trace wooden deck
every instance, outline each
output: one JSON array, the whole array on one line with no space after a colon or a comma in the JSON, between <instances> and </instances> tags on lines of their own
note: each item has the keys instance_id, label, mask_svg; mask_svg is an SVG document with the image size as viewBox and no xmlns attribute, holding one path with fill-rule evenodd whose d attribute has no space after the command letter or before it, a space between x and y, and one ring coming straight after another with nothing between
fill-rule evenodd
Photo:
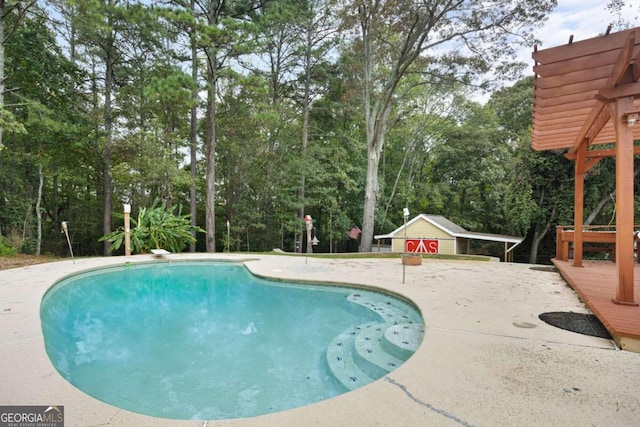
<instances>
[{"instance_id":1,"label":"wooden deck","mask_svg":"<svg viewBox=\"0 0 640 427\"><path fill-rule=\"evenodd\" d=\"M615 304L611 299L616 297L617 278L616 274L616 264L605 261L583 261L583 267L573 267L571 258L567 261L554 259L553 263L563 277L580 296L583 301L601 321L622 349L640 353L640 307ZM640 264L635 264L634 269L634 295L636 303L640 302Z\"/></svg>"}]
</instances>

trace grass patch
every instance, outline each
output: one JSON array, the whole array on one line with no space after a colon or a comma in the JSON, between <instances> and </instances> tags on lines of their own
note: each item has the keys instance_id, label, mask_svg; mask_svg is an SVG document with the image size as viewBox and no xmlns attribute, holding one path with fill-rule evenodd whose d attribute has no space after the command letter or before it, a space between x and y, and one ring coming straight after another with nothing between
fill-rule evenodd
<instances>
[{"instance_id":1,"label":"grass patch","mask_svg":"<svg viewBox=\"0 0 640 427\"><path fill-rule=\"evenodd\" d=\"M45 255L37 256L18 253L12 256L0 256L0 270L8 269L13 268L18 268L33 265L63 260L65 258L62 258L50 255Z\"/></svg>"},{"instance_id":2,"label":"grass patch","mask_svg":"<svg viewBox=\"0 0 640 427\"><path fill-rule=\"evenodd\" d=\"M273 251L275 252L260 252L254 254L271 255L300 256L310 256L318 258L343 259L399 259L404 254L400 253L384 252L377 253L336 253L332 254L322 253L314 253L310 254L304 253L296 253ZM423 259L451 260L472 261L491 261L492 257L480 255L461 255L439 254L422 254Z\"/></svg>"}]
</instances>

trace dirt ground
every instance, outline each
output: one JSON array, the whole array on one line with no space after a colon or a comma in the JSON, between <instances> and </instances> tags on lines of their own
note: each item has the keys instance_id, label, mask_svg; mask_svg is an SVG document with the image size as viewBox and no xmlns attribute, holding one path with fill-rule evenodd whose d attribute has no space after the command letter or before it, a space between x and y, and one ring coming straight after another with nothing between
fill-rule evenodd
<instances>
[{"instance_id":1,"label":"dirt ground","mask_svg":"<svg viewBox=\"0 0 640 427\"><path fill-rule=\"evenodd\" d=\"M11 257L0 257L0 270L23 267L26 266L55 261L60 260L54 257L48 256L39 256L22 254L18 254Z\"/></svg>"}]
</instances>

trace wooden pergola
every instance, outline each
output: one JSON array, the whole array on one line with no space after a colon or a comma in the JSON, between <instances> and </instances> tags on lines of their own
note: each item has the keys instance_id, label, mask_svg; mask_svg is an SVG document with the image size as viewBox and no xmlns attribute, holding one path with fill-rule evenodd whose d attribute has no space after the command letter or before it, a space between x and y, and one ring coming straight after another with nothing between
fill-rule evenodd
<instances>
[{"instance_id":1,"label":"wooden pergola","mask_svg":"<svg viewBox=\"0 0 640 427\"><path fill-rule=\"evenodd\" d=\"M633 180L634 156L640 153L640 147L634 146L634 140L640 139L640 27L613 33L582 41L574 42L570 39L568 44L543 50L535 49L533 53L535 80L533 118L532 147L536 150L567 150L566 157L575 161L574 242L574 267L581 267L583 255L584 201L584 174L605 157L616 157L616 224L615 247L616 251L617 291L613 302L625 305L638 305L634 298L634 185Z\"/></svg>"}]
</instances>

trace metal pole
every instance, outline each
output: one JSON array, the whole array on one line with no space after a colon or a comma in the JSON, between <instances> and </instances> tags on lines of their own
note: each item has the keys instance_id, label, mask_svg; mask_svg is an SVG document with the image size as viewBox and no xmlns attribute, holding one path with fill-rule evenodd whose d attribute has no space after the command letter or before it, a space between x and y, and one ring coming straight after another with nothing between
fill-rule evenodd
<instances>
[{"instance_id":1,"label":"metal pole","mask_svg":"<svg viewBox=\"0 0 640 427\"><path fill-rule=\"evenodd\" d=\"M405 281L405 272L406 266L405 262L406 252L406 241L407 237L406 222L406 218L405 216L404 225L404 230L403 251L402 255L403 259L402 258L403 272L403 278L402 282L404 285Z\"/></svg>"}]
</instances>

